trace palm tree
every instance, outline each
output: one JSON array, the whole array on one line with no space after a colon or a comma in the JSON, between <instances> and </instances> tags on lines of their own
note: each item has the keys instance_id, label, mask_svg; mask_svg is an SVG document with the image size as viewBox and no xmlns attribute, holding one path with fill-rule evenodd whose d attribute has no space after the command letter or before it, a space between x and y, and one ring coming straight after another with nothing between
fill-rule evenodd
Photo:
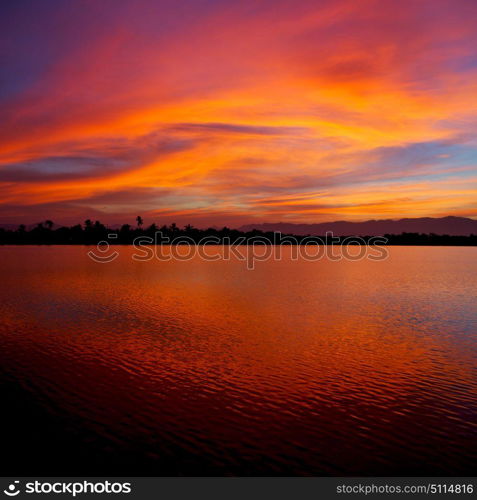
<instances>
[{"instance_id":1,"label":"palm tree","mask_svg":"<svg viewBox=\"0 0 477 500\"><path fill-rule=\"evenodd\" d=\"M143 221L142 217L138 215L136 218L138 228L139 228L143 225Z\"/></svg>"}]
</instances>

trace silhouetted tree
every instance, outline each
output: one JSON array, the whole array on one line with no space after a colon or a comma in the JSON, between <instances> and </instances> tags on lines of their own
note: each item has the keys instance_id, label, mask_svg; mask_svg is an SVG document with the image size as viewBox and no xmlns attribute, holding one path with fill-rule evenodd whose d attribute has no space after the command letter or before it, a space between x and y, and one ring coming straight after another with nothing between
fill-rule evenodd
<instances>
[{"instance_id":1,"label":"silhouetted tree","mask_svg":"<svg viewBox=\"0 0 477 500\"><path fill-rule=\"evenodd\" d=\"M138 215L136 218L136 220L138 228L142 227L143 223L143 221L142 217Z\"/></svg>"}]
</instances>

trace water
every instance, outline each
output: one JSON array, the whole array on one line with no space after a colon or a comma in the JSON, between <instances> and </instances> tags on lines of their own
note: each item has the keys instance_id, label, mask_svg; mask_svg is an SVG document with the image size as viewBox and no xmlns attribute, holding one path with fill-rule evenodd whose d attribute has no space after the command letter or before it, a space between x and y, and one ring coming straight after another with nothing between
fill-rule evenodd
<instances>
[{"instance_id":1,"label":"water","mask_svg":"<svg viewBox=\"0 0 477 500\"><path fill-rule=\"evenodd\" d=\"M393 247L386 261L292 261L287 248L281 261L260 262L252 272L240 261L133 261L131 247L120 247L120 258L109 264L97 264L86 257L86 247L1 247L0 254L2 285L0 292L0 383L3 401L0 440L5 461L3 474L40 475L106 475L474 475L477 457L477 248Z\"/></svg>"}]
</instances>

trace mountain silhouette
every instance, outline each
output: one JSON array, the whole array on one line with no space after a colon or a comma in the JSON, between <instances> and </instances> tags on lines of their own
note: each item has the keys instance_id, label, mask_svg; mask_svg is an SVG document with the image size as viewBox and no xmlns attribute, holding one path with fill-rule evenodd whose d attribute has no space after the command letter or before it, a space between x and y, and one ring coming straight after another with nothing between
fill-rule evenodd
<instances>
[{"instance_id":1,"label":"mountain silhouette","mask_svg":"<svg viewBox=\"0 0 477 500\"><path fill-rule=\"evenodd\" d=\"M280 232L288 234L305 235L325 235L328 231L338 236L352 235L359 236L380 236L386 234L417 233L463 236L477 234L477 220L463 217L447 216L448 217L436 218L427 217L421 218L414 218L371 220L361 222L339 221L313 224L275 223L252 224L240 226L239 230L246 232L254 229L266 232Z\"/></svg>"}]
</instances>

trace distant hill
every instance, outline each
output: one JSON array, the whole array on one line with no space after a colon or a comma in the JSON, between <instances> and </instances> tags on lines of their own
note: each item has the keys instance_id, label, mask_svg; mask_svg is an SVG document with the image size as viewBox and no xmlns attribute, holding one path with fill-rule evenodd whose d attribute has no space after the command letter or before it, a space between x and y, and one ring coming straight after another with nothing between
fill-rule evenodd
<instances>
[{"instance_id":1,"label":"distant hill","mask_svg":"<svg viewBox=\"0 0 477 500\"><path fill-rule=\"evenodd\" d=\"M5 224L0 224L0 228L13 231L17 230L20 224L15 224L7 223ZM25 227L28 231L32 229L41 223L42 225L45 221L40 221L36 223L25 224ZM54 223L52 227L52 229L58 229L62 225Z\"/></svg>"},{"instance_id":2,"label":"distant hill","mask_svg":"<svg viewBox=\"0 0 477 500\"><path fill-rule=\"evenodd\" d=\"M265 231L279 232L300 235L325 235L328 231L338 236L354 235L359 236L377 236L386 234L400 234L404 232L449 235L463 236L477 233L477 220L461 217L448 216L440 218L407 218L396 220L389 219L377 220L371 220L360 222L341 221L311 224L275 223L249 224L240 227L240 231L250 231L254 229Z\"/></svg>"}]
</instances>

